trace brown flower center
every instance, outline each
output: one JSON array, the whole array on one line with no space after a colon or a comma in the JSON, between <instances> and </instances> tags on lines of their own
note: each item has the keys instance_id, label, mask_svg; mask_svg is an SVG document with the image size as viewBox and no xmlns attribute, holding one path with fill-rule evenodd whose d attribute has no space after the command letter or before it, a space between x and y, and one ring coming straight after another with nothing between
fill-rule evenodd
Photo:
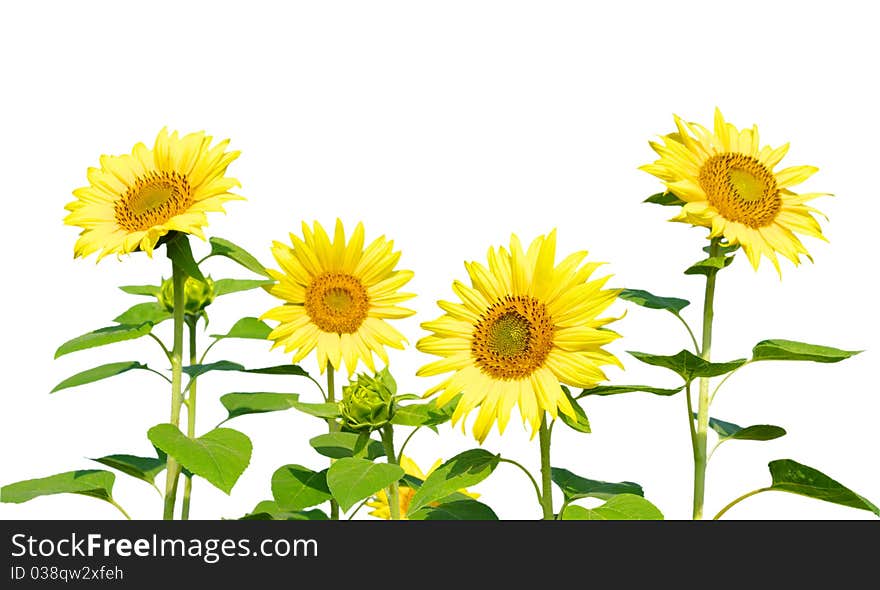
<instances>
[{"instance_id":1,"label":"brown flower center","mask_svg":"<svg viewBox=\"0 0 880 590\"><path fill-rule=\"evenodd\" d=\"M115 204L115 217L120 227L129 232L141 231L166 222L174 216L187 210L193 203L190 185L186 177L177 172L152 171L141 177L129 188Z\"/></svg>"},{"instance_id":2,"label":"brown flower center","mask_svg":"<svg viewBox=\"0 0 880 590\"><path fill-rule=\"evenodd\" d=\"M781 201L775 177L769 169L754 157L738 153L724 153L713 156L706 161L700 170L699 181L711 204L728 220L739 222L753 228L758 228L766 226L773 222L781 207Z\"/></svg>"},{"instance_id":3,"label":"brown flower center","mask_svg":"<svg viewBox=\"0 0 880 590\"><path fill-rule=\"evenodd\" d=\"M471 349L476 364L485 373L496 379L519 379L529 375L542 366L553 345L554 326L545 305L537 299L527 296L506 296L495 303L483 313L474 331Z\"/></svg>"},{"instance_id":4,"label":"brown flower center","mask_svg":"<svg viewBox=\"0 0 880 590\"><path fill-rule=\"evenodd\" d=\"M346 273L336 272L327 272L315 277L306 289L304 307L312 322L325 332L338 333L353 333L357 331L367 316L369 308L369 299L365 288L359 279Z\"/></svg>"}]
</instances>

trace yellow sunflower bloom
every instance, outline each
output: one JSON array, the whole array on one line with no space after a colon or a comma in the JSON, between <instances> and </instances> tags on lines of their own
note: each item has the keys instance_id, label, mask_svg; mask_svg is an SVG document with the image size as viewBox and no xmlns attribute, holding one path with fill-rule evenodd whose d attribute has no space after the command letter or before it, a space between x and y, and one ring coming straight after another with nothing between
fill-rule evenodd
<instances>
[{"instance_id":1,"label":"yellow sunflower bloom","mask_svg":"<svg viewBox=\"0 0 880 590\"><path fill-rule=\"evenodd\" d=\"M574 409L559 384L589 389L607 378L599 366L609 364L620 365L619 359L600 348L620 336L602 327L615 319L598 317L617 297L619 290L601 289L609 277L587 281L599 263L582 264L588 252L583 251L572 254L555 267L556 230L548 235L537 237L524 253L516 234L511 237L509 251L502 247L488 250L488 268L476 262L465 264L473 287L455 281L452 288L462 302L437 302L446 314L421 326L434 333L417 342L418 350L444 358L423 366L416 374L426 376L454 373L425 395L443 391L436 402L441 406L462 392L452 418L454 424L479 405L480 410L473 427L475 438L482 443L497 419L499 433L503 433L514 405L518 404L521 418L531 424L533 438L540 426L546 410L555 419L558 411L573 417Z\"/></svg>"},{"instance_id":2,"label":"yellow sunflower bloom","mask_svg":"<svg viewBox=\"0 0 880 590\"><path fill-rule=\"evenodd\" d=\"M740 244L756 270L762 255L770 259L779 273L778 252L798 266L801 254L811 258L795 232L824 240L820 226L813 214L822 214L805 203L827 193L795 193L789 188L803 182L819 169L812 166L795 166L773 171L788 151L788 144L775 148L760 145L757 127L740 130L725 121L720 111L716 108L713 133L697 123L686 122L674 116L677 132L661 137L662 142L649 142L660 158L653 163L640 168L664 181L669 191L685 202L679 214L669 220L710 228L709 238L723 237L729 244Z\"/></svg>"},{"instance_id":3,"label":"yellow sunflower bloom","mask_svg":"<svg viewBox=\"0 0 880 590\"><path fill-rule=\"evenodd\" d=\"M228 140L211 147L212 137L200 132L178 137L177 131L169 135L165 128L158 135L152 151L142 143L135 144L132 153L117 156L101 155L99 168L89 167L87 174L90 185L72 191L76 199L65 206L70 213L63 219L66 224L83 228L74 248L75 257L84 257L99 251L98 260L109 254L123 254L141 250L151 255L161 237L174 230L204 238L201 228L207 224L207 211L224 212L223 203L244 198L228 191L241 185L236 179L224 176L228 165L238 157L239 151L227 152Z\"/></svg>"},{"instance_id":4,"label":"yellow sunflower bloom","mask_svg":"<svg viewBox=\"0 0 880 590\"><path fill-rule=\"evenodd\" d=\"M320 224L315 222L312 230L304 221L302 225L303 239L291 234L292 247L279 242L273 242L272 252L281 269L268 271L279 282L267 288L268 292L285 301L284 305L269 310L261 317L281 322L268 336L274 343L273 348L283 346L286 353L293 352L293 363L298 362L316 348L319 367L323 372L329 362L337 371L344 360L349 375L354 374L359 359L375 372L372 354L376 353L387 365L388 359L384 346L401 349L407 339L384 320L403 318L413 315L415 311L396 305L411 298L414 294L397 292L414 276L411 270L394 270L401 253L393 251L393 242L381 236L364 248L364 227L359 222L347 244L342 222L337 219L332 243Z\"/></svg>"},{"instance_id":5,"label":"yellow sunflower bloom","mask_svg":"<svg viewBox=\"0 0 880 590\"><path fill-rule=\"evenodd\" d=\"M375 509L368 515L387 520L391 520L390 508L386 490L381 490L371 499L366 502L366 506ZM402 456L400 466L404 469L406 474L424 481L438 467L442 464L442 459L438 459L427 472L427 474L423 473L416 463L407 456ZM401 520L406 520L409 507L416 492L414 488L407 486L400 486L398 490L400 514ZM478 499L481 494L470 492L466 489L461 489L457 491L473 499ZM440 502L432 502L430 506L437 506Z\"/></svg>"}]
</instances>

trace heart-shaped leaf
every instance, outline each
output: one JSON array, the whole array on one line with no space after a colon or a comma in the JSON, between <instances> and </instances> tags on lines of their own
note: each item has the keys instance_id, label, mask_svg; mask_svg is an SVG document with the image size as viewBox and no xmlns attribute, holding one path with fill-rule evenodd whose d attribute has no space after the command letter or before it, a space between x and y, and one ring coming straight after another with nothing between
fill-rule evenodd
<instances>
[{"instance_id":1,"label":"heart-shaped leaf","mask_svg":"<svg viewBox=\"0 0 880 590\"><path fill-rule=\"evenodd\" d=\"M639 484L627 481L615 483L593 480L579 476L565 469L552 467L551 472L551 479L562 491L565 499L569 501L580 498L592 497L605 499L622 494L627 494L643 496L643 489Z\"/></svg>"},{"instance_id":2,"label":"heart-shaped leaf","mask_svg":"<svg viewBox=\"0 0 880 590\"><path fill-rule=\"evenodd\" d=\"M404 474L404 469L397 465L384 463L374 463L366 459L354 458L343 458L334 462L330 467L327 473L327 483L332 494L343 511L347 511L358 502L370 496L400 479Z\"/></svg>"},{"instance_id":3,"label":"heart-shaped leaf","mask_svg":"<svg viewBox=\"0 0 880 590\"><path fill-rule=\"evenodd\" d=\"M770 461L769 466L773 484L768 489L787 492L858 509L872 511L875 515L880 516L880 509L868 500L818 470L789 459Z\"/></svg>"},{"instance_id":4,"label":"heart-shaped leaf","mask_svg":"<svg viewBox=\"0 0 880 590\"><path fill-rule=\"evenodd\" d=\"M196 439L187 438L178 428L171 424L160 424L148 430L148 437L155 446L175 459L190 472L207 480L215 486L228 494L249 463L252 450L252 444L249 438L241 432L226 428L217 428Z\"/></svg>"},{"instance_id":5,"label":"heart-shaped leaf","mask_svg":"<svg viewBox=\"0 0 880 590\"><path fill-rule=\"evenodd\" d=\"M664 297L655 295L647 291L638 289L623 289L618 296L623 299L644 307L652 309L665 310L675 314L679 313L691 303L687 300L673 297Z\"/></svg>"},{"instance_id":6,"label":"heart-shaped leaf","mask_svg":"<svg viewBox=\"0 0 880 590\"><path fill-rule=\"evenodd\" d=\"M94 459L92 460L119 471L135 478L146 482L155 487L155 477L166 468L166 459L155 457L143 457L126 454L116 454Z\"/></svg>"},{"instance_id":7,"label":"heart-shaped leaf","mask_svg":"<svg viewBox=\"0 0 880 590\"><path fill-rule=\"evenodd\" d=\"M166 310L164 306L157 301L152 301L136 304L112 320L118 324L131 325L140 325L146 323L154 326L172 318L172 313Z\"/></svg>"},{"instance_id":8,"label":"heart-shaped leaf","mask_svg":"<svg viewBox=\"0 0 880 590\"><path fill-rule=\"evenodd\" d=\"M272 493L278 507L283 511L298 511L324 502L330 499L331 495L327 483L327 469L317 472L300 465L290 464L282 467L275 471L272 477Z\"/></svg>"},{"instance_id":9,"label":"heart-shaped leaf","mask_svg":"<svg viewBox=\"0 0 880 590\"><path fill-rule=\"evenodd\" d=\"M108 502L112 501L112 490L115 480L115 475L111 472L104 470L78 470L58 474L42 478L27 480L9 484L0 488L0 502L9 503L22 503L41 496L68 493L84 495L100 499Z\"/></svg>"},{"instance_id":10,"label":"heart-shaped leaf","mask_svg":"<svg viewBox=\"0 0 880 590\"><path fill-rule=\"evenodd\" d=\"M223 256L232 260L255 273L271 278L271 276L266 269L255 257L239 246L227 240L217 237L213 237L209 239L211 246L211 255L218 255Z\"/></svg>"},{"instance_id":11,"label":"heart-shaped leaf","mask_svg":"<svg viewBox=\"0 0 880 590\"><path fill-rule=\"evenodd\" d=\"M438 408L436 404L436 398L426 403L420 404L413 404L396 406L390 423L397 425L418 427L419 426L434 427L449 421L460 398L460 394L443 406Z\"/></svg>"},{"instance_id":12,"label":"heart-shaped leaf","mask_svg":"<svg viewBox=\"0 0 880 590\"><path fill-rule=\"evenodd\" d=\"M215 297L233 293L245 291L273 284L274 280L256 280L234 279L219 279L214 282L213 290Z\"/></svg>"},{"instance_id":13,"label":"heart-shaped leaf","mask_svg":"<svg viewBox=\"0 0 880 590\"><path fill-rule=\"evenodd\" d=\"M151 331L152 325L148 323L138 325L118 325L99 329L82 335L66 342L57 349L55 355L56 359L66 354L73 352L138 338L142 337Z\"/></svg>"},{"instance_id":14,"label":"heart-shaped leaf","mask_svg":"<svg viewBox=\"0 0 880 590\"><path fill-rule=\"evenodd\" d=\"M346 432L334 432L316 436L309 441L311 446L321 455L334 459L354 457L362 453L367 459L372 460L385 455L384 447L380 442L373 439L364 439L358 434Z\"/></svg>"},{"instance_id":15,"label":"heart-shaped leaf","mask_svg":"<svg viewBox=\"0 0 880 590\"><path fill-rule=\"evenodd\" d=\"M128 361L105 364L76 374L64 380L53 388L51 392L52 393L68 388L82 385L94 382L118 375L134 369L148 369L147 365L141 363L136 361Z\"/></svg>"},{"instance_id":16,"label":"heart-shaped leaf","mask_svg":"<svg viewBox=\"0 0 880 590\"><path fill-rule=\"evenodd\" d=\"M433 502L441 500L459 489L475 485L488 477L495 470L501 457L482 449L472 449L459 454L445 462L430 474L419 488L413 497L409 507L409 512L414 512Z\"/></svg>"},{"instance_id":17,"label":"heart-shaped leaf","mask_svg":"<svg viewBox=\"0 0 880 590\"><path fill-rule=\"evenodd\" d=\"M244 415L287 410L292 408L299 398L299 394L291 393L247 392L226 393L219 399L228 412L227 420Z\"/></svg>"},{"instance_id":18,"label":"heart-shaped leaf","mask_svg":"<svg viewBox=\"0 0 880 590\"><path fill-rule=\"evenodd\" d=\"M407 514L408 520L499 520L494 511L487 505L472 499L466 499L442 503L435 506L426 506L415 512Z\"/></svg>"},{"instance_id":19,"label":"heart-shaped leaf","mask_svg":"<svg viewBox=\"0 0 880 590\"><path fill-rule=\"evenodd\" d=\"M211 337L220 339L231 338L249 339L266 340L273 329L265 323L258 319L253 317L246 317L237 321L226 334L212 334Z\"/></svg>"},{"instance_id":20,"label":"heart-shaped leaf","mask_svg":"<svg viewBox=\"0 0 880 590\"><path fill-rule=\"evenodd\" d=\"M738 359L730 362L716 363L709 362L686 350L670 356L656 355L641 352L627 351L633 356L644 363L669 369L680 375L688 383L698 377L713 377L728 373L740 367L746 363L747 359Z\"/></svg>"},{"instance_id":21,"label":"heart-shaped leaf","mask_svg":"<svg viewBox=\"0 0 880 590\"><path fill-rule=\"evenodd\" d=\"M641 496L629 494L622 494L611 497L604 504L593 509L588 509L580 506L572 505L567 506L561 516L561 520L663 520L663 514L657 507Z\"/></svg>"},{"instance_id":22,"label":"heart-shaped leaf","mask_svg":"<svg viewBox=\"0 0 880 590\"><path fill-rule=\"evenodd\" d=\"M860 353L862 351L849 351L836 348L787 340L776 339L759 342L753 349L753 361L770 360L783 360L808 361L826 363L835 363L846 359Z\"/></svg>"}]
</instances>

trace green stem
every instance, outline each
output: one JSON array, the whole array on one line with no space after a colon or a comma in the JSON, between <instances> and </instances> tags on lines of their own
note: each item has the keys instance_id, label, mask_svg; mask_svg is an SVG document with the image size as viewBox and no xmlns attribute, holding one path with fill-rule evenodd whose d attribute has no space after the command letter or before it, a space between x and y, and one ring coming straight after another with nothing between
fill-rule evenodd
<instances>
[{"instance_id":1,"label":"green stem","mask_svg":"<svg viewBox=\"0 0 880 590\"><path fill-rule=\"evenodd\" d=\"M332 364L328 360L327 367L327 402L330 403L335 402L334 375L334 369ZM330 520L339 520L340 512L338 503L335 499L331 498L330 503ZM329 418L327 421L330 434L339 430L339 426L334 418Z\"/></svg>"},{"instance_id":2,"label":"green stem","mask_svg":"<svg viewBox=\"0 0 880 590\"><path fill-rule=\"evenodd\" d=\"M116 501L111 498L107 501L115 507L124 515L127 520L132 520L129 514L124 510L122 506L117 503Z\"/></svg>"},{"instance_id":3,"label":"green stem","mask_svg":"<svg viewBox=\"0 0 880 590\"><path fill-rule=\"evenodd\" d=\"M699 398L697 415L696 442L694 450L694 479L693 502L693 520L702 519L705 493L705 482L707 459L707 439L709 412L709 378L701 376L699 384ZM701 356L706 361L710 360L712 340L712 331L714 312L713 308L717 271L707 273L704 301L702 333ZM719 255L719 238L713 238L711 242L709 256L715 257Z\"/></svg>"},{"instance_id":4,"label":"green stem","mask_svg":"<svg viewBox=\"0 0 880 590\"><path fill-rule=\"evenodd\" d=\"M195 439L196 407L196 378L190 379L187 403L187 436L191 439ZM197 352L196 325L198 321L198 316L191 316L187 319L187 323L189 338L189 361L191 365L197 363ZM181 520L189 520L192 488L192 477L187 474L184 486Z\"/></svg>"},{"instance_id":5,"label":"green stem","mask_svg":"<svg viewBox=\"0 0 880 590\"><path fill-rule=\"evenodd\" d=\"M772 488L761 488L747 493L737 498L728 504L720 511L713 517L713 520L717 520L721 518L728 510L740 502L750 497L759 493L772 490Z\"/></svg>"},{"instance_id":6,"label":"green stem","mask_svg":"<svg viewBox=\"0 0 880 590\"><path fill-rule=\"evenodd\" d=\"M554 520L554 515L552 501L552 486L550 456L550 449L551 437L545 414L542 419L539 434L542 488L541 495L541 502L544 520Z\"/></svg>"},{"instance_id":7,"label":"green stem","mask_svg":"<svg viewBox=\"0 0 880 590\"><path fill-rule=\"evenodd\" d=\"M700 347L696 339L695 335L690 326L687 322L680 314L675 312L671 312L685 327L690 337L693 344L695 353L698 355L700 354Z\"/></svg>"},{"instance_id":8,"label":"green stem","mask_svg":"<svg viewBox=\"0 0 880 590\"><path fill-rule=\"evenodd\" d=\"M171 402L170 421L175 427L179 427L181 406L183 402L181 386L182 380L182 360L186 272L172 260L172 279L174 300L173 323L173 346L171 356L172 379L171 384ZM167 459L166 478L163 519L172 521L176 500L177 483L180 472L180 466L174 458L169 455Z\"/></svg>"},{"instance_id":9,"label":"green stem","mask_svg":"<svg viewBox=\"0 0 880 590\"><path fill-rule=\"evenodd\" d=\"M401 516L400 512L399 491L399 485L397 481L393 481L390 485L387 491L391 520L400 520ZM382 440L386 455L389 464L398 464L394 449L393 436L393 428L391 424L388 424L381 429Z\"/></svg>"},{"instance_id":10,"label":"green stem","mask_svg":"<svg viewBox=\"0 0 880 590\"><path fill-rule=\"evenodd\" d=\"M522 465L516 461L507 458L499 457L499 461L511 464L516 466L525 473L528 478L531 482L533 486L539 503L543 510L543 504L542 495L539 487L537 482L530 472Z\"/></svg>"},{"instance_id":11,"label":"green stem","mask_svg":"<svg viewBox=\"0 0 880 590\"><path fill-rule=\"evenodd\" d=\"M420 426L415 428L414 428L406 438L403 444L398 452L397 459L397 465L402 461L404 451L409 442L413 437L417 431L422 427Z\"/></svg>"}]
</instances>

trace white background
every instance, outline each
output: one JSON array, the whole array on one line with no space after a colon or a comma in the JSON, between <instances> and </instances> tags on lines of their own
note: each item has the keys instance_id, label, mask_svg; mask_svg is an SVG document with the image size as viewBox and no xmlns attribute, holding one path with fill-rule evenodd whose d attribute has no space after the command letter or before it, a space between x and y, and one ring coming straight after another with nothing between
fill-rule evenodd
<instances>
[{"instance_id":1,"label":"white background","mask_svg":"<svg viewBox=\"0 0 880 590\"><path fill-rule=\"evenodd\" d=\"M139 140L150 144L161 126L228 137L243 154L230 168L248 199L211 218L207 233L240 243L271 267L270 242L299 231L300 220L365 222L368 238L385 233L403 250L400 267L413 269L416 316L396 323L413 345L424 333L418 324L440 314L434 300L452 297L450 282L465 275L462 260L483 260L488 246L506 242L514 231L525 241L558 227L560 256L584 248L613 275L611 286L641 288L694 301L685 316L697 325L703 280L680 273L701 255L705 231L665 222L673 210L640 203L661 185L636 167L654 159L647 140L673 130L672 112L709 125L716 104L738 127L758 123L765 143L792 143L783 165L811 164L822 170L799 189L835 193L815 204L831 218L823 226L831 244L807 239L816 264L783 265L783 281L766 261L755 273L742 255L718 281L714 359L746 357L754 343L767 337L803 340L867 352L841 364L761 363L736 374L718 396L712 415L744 425L766 423L784 426L789 435L773 442L731 442L722 447L710 465L706 512L711 515L735 496L768 483L767 461L788 457L818 468L876 502L880 501L878 446L876 246L877 194L877 19L860 3L674 2L608 3L506 2L204 3L37 2L5 4L0 15L0 159L3 174L2 403L0 484L96 465L86 459L113 453L150 454L145 430L168 419L168 388L155 376L138 372L50 396L51 387L73 373L104 362L139 359L164 368L157 348L147 339L52 358L56 347L68 339L104 325L139 299L116 290L117 285L154 283L170 272L165 256L73 260L76 229L62 225L63 207L102 153L125 153ZM585 401L593 435L555 428L553 463L590 478L638 481L669 519L689 518L692 468L683 397L663 398L639 393ZM229 497L200 480L194 492L194 518L238 517L270 495L270 474L284 463L324 466L306 442L325 428L320 421L292 412L243 417L229 423L253 438L254 459ZM675 353L689 343L674 317L619 302L612 311L629 315L612 326L625 336L611 346L627 369L608 371L611 382L675 386L673 374L638 364L625 350ZM225 414L217 398L229 391L295 391L314 401L318 393L303 380L216 372L200 380L199 432L210 430ZM727 514L730 519L859 519L871 513L772 492L752 498ZM115 508L91 498L54 496L0 508L1 519L118 519ZM527 480L508 464L476 488L502 518L536 518L540 513ZM417 435L408 451L423 467L477 445L469 435L447 428ZM262 290L223 298L212 307L210 333L224 332L238 317L261 314L276 302ZM120 474L113 494L137 518L159 518L162 501L147 485ZM484 446L538 469L537 446L515 418L502 438L494 430ZM256 341L227 342L216 346L211 360L231 359L253 366L282 364L288 357ZM430 358L410 348L391 354L392 369L405 391L421 392L434 382L413 375ZM215 277L252 277L232 263L213 258L206 269Z\"/></svg>"}]
</instances>

